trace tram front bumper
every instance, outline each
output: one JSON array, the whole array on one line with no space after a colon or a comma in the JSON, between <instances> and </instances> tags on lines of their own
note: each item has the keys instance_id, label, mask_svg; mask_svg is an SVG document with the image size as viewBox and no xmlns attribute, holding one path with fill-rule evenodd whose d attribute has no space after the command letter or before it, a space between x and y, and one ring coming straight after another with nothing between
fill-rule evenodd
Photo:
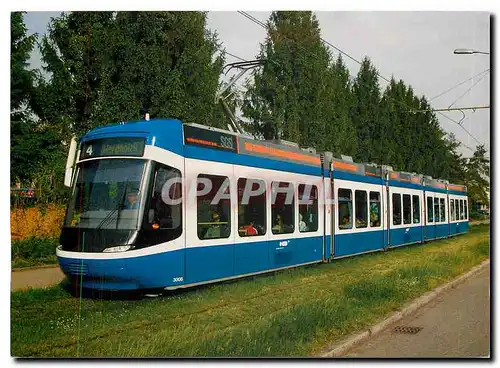
<instances>
[{"instance_id":1,"label":"tram front bumper","mask_svg":"<svg viewBox=\"0 0 500 368\"><path fill-rule=\"evenodd\" d=\"M82 287L91 289L104 290L135 290L145 287L136 276L132 275L128 272L126 263L122 260L109 260L89 259L67 258L58 256L58 260L60 267L71 282L79 283Z\"/></svg>"}]
</instances>

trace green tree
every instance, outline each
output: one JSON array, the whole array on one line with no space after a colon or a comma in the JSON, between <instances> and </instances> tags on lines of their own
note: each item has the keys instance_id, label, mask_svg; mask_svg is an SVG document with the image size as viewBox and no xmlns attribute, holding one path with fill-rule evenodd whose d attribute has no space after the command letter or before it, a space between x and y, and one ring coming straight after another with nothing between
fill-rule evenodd
<instances>
[{"instance_id":1,"label":"green tree","mask_svg":"<svg viewBox=\"0 0 500 368\"><path fill-rule=\"evenodd\" d=\"M69 139L74 135L80 136L96 126L142 118L140 108L148 108L152 117L176 117L188 122L196 122L225 128L225 118L214 100L219 84L218 80L224 57L214 55L219 46L216 35L205 30L206 14L201 12L71 12L52 19L48 27L47 35L43 37L39 45L47 77L34 73L34 87L30 91L30 105L37 118L31 127L23 126L23 138L16 141L16 160L23 163L21 172L30 173L32 182L47 197L65 192L53 183L62 183Z\"/></svg>"},{"instance_id":2,"label":"green tree","mask_svg":"<svg viewBox=\"0 0 500 368\"><path fill-rule=\"evenodd\" d=\"M38 115L43 119L59 126L68 138L73 134L80 135L97 126L123 121L142 119L141 110L147 109L152 117L176 117L185 121L225 127L225 118L214 101L219 85L218 79L222 68L223 56L215 54L219 46L216 35L206 31L206 14L202 12L72 12L53 19L50 24L48 35L43 38L41 45L42 59L46 65L45 69L50 76L48 81L40 80L34 104Z\"/></svg>"},{"instance_id":3,"label":"green tree","mask_svg":"<svg viewBox=\"0 0 500 368\"><path fill-rule=\"evenodd\" d=\"M331 99L331 82L328 77L329 73L330 54L320 40L320 30L317 18L310 11L280 11L272 13L267 24L268 33L265 41L261 46L259 58L268 60L263 66L255 72L252 82L247 84L247 91L244 97L242 109L244 114L251 122L246 129L266 139L279 138L296 142L303 146L312 146L318 149L324 149L329 146L324 132L333 120L333 116L327 116L325 108Z\"/></svg>"},{"instance_id":4,"label":"green tree","mask_svg":"<svg viewBox=\"0 0 500 368\"><path fill-rule=\"evenodd\" d=\"M373 147L377 157L383 157L382 163L392 165L393 169L420 173L438 178L459 181L463 178L462 172L464 163L457 151L459 145L454 136L448 136L441 128L434 112L430 111L431 107L424 96L420 98L416 96L411 86L407 86L401 79L397 83L393 78L385 89L381 102L382 113L381 118L381 134L378 138L380 144Z\"/></svg>"},{"instance_id":5,"label":"green tree","mask_svg":"<svg viewBox=\"0 0 500 368\"><path fill-rule=\"evenodd\" d=\"M23 20L23 13L17 12L11 14L11 184L19 182L23 185L34 187L38 189L36 193L39 199L52 202L62 199L66 193L58 179L64 169L64 150L61 142L59 129L55 126L38 118L34 113L32 109L34 98L38 92L38 86L37 82L40 78L38 71L29 69L29 56L36 42L36 34L27 35L27 29Z\"/></svg>"},{"instance_id":6,"label":"green tree","mask_svg":"<svg viewBox=\"0 0 500 368\"><path fill-rule=\"evenodd\" d=\"M356 128L351 120L350 113L353 103L352 86L349 71L340 54L335 62L331 64L328 72L326 81L329 92L322 109L326 123L325 132L320 132L326 139L325 148L338 157L342 154L353 156L356 154L357 141L356 132Z\"/></svg>"},{"instance_id":7,"label":"green tree","mask_svg":"<svg viewBox=\"0 0 500 368\"><path fill-rule=\"evenodd\" d=\"M373 161L377 163L391 166L396 170L398 170L398 146L395 140L399 133L399 129L397 116L398 106L397 101L394 96L394 90L397 82L392 78L390 83L386 88L381 96L380 109L380 113L378 117L378 125L377 129L379 130L378 143L373 148Z\"/></svg>"},{"instance_id":8,"label":"green tree","mask_svg":"<svg viewBox=\"0 0 500 368\"><path fill-rule=\"evenodd\" d=\"M464 182L468 190L468 195L473 202L481 203L485 204L489 203L489 181L490 175L489 164L489 160L486 156L486 150L484 145L478 145L472 157L468 159L465 168L465 173Z\"/></svg>"},{"instance_id":9,"label":"green tree","mask_svg":"<svg viewBox=\"0 0 500 368\"><path fill-rule=\"evenodd\" d=\"M202 12L118 12L113 23L107 59L102 70L103 84L101 92L99 93L97 119L102 122L121 121L141 118L139 111L143 108L147 109L152 117L177 117L186 122L195 122L213 126L226 127L225 119L219 106L215 104L215 96L219 87L219 80L224 60L223 55L216 55L218 48L217 35L206 30L206 14Z\"/></svg>"},{"instance_id":10,"label":"green tree","mask_svg":"<svg viewBox=\"0 0 500 368\"><path fill-rule=\"evenodd\" d=\"M353 95L353 104L351 110L351 119L356 129L357 139L357 151L355 156L358 161L363 162L372 162L381 159L374 150L381 136L381 125L378 120L381 111L380 104L381 98L377 72L376 68L373 66L369 58L365 57L362 61L359 71L353 83L352 91Z\"/></svg>"},{"instance_id":11,"label":"green tree","mask_svg":"<svg viewBox=\"0 0 500 368\"><path fill-rule=\"evenodd\" d=\"M52 19L48 27L48 32L42 39L40 46L45 71L49 76L48 81L41 77L38 80L38 87L33 100L33 109L42 120L58 126L67 141L73 134L80 135L101 123L95 121L96 105L102 81L102 67L107 50L110 46L109 37L113 16L112 12L71 12Z\"/></svg>"},{"instance_id":12,"label":"green tree","mask_svg":"<svg viewBox=\"0 0 500 368\"><path fill-rule=\"evenodd\" d=\"M28 70L30 54L35 44L37 35L36 34L28 35L26 26L24 23L24 12L13 12L11 15L11 105L11 118L15 114L20 113L20 109L28 102L31 93L33 89L33 80L35 76L35 72L29 69Z\"/></svg>"},{"instance_id":13,"label":"green tree","mask_svg":"<svg viewBox=\"0 0 500 368\"><path fill-rule=\"evenodd\" d=\"M31 139L31 133L33 129L34 122L29 110L29 105L30 97L33 91L33 81L36 73L28 68L30 55L36 41L36 34L28 35L27 28L24 23L24 13L20 12L13 12L11 15L11 102L10 106L11 112L11 120L10 124L11 136L11 184L28 179L35 169L37 165L37 153L33 150L35 142Z\"/></svg>"},{"instance_id":14,"label":"green tree","mask_svg":"<svg viewBox=\"0 0 500 368\"><path fill-rule=\"evenodd\" d=\"M444 158L445 166L443 176L443 178L448 180L452 183L462 184L465 180L465 171L466 159L457 151L460 146L460 142L457 141L454 134L452 133L444 138Z\"/></svg>"}]
</instances>

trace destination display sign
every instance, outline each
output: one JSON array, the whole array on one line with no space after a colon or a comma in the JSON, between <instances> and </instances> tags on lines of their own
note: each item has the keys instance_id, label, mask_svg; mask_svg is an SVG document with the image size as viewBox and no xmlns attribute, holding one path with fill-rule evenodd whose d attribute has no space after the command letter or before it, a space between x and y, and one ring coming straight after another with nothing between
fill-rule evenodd
<instances>
[{"instance_id":1,"label":"destination display sign","mask_svg":"<svg viewBox=\"0 0 500 368\"><path fill-rule=\"evenodd\" d=\"M237 152L237 147L236 136L229 134L221 132L205 129L200 128L188 125L184 125L184 134L185 144L189 144L194 145L223 150Z\"/></svg>"},{"instance_id":2,"label":"destination display sign","mask_svg":"<svg viewBox=\"0 0 500 368\"><path fill-rule=\"evenodd\" d=\"M104 139L100 139L86 142L82 145L80 156L80 159L85 159L93 157L114 156L127 156L140 157L144 155L145 142L145 138L108 138Z\"/></svg>"}]
</instances>

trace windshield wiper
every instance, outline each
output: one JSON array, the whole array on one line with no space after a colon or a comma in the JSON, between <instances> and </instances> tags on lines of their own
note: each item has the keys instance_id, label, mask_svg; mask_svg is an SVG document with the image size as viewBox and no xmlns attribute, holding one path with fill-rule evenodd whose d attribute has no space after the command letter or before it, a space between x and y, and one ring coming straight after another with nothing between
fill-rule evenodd
<instances>
[{"instance_id":1,"label":"windshield wiper","mask_svg":"<svg viewBox=\"0 0 500 368\"><path fill-rule=\"evenodd\" d=\"M119 211L123 209L126 192L128 185L128 178L125 184L122 197L120 201L116 207L108 213L108 214L99 224L96 228L96 230L102 229L101 228L105 225L107 225L111 220L114 215L115 214ZM118 223L118 222L118 218L117 221L116 228Z\"/></svg>"}]
</instances>

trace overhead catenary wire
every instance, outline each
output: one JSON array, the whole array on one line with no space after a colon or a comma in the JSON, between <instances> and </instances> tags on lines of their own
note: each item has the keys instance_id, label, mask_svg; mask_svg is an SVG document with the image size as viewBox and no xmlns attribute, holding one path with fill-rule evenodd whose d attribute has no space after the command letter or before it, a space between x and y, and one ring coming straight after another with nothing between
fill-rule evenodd
<instances>
[{"instance_id":1,"label":"overhead catenary wire","mask_svg":"<svg viewBox=\"0 0 500 368\"><path fill-rule=\"evenodd\" d=\"M476 81L461 95L448 106L449 109L452 106L473 88L489 73L485 73Z\"/></svg>"},{"instance_id":2,"label":"overhead catenary wire","mask_svg":"<svg viewBox=\"0 0 500 368\"><path fill-rule=\"evenodd\" d=\"M432 109L418 110L415 112L421 112L432 111L436 112L441 111L455 111L468 110L472 110L476 111L477 110L488 109L491 107L488 105L484 105L480 106L460 107L449 108L451 107L438 109Z\"/></svg>"},{"instance_id":3,"label":"overhead catenary wire","mask_svg":"<svg viewBox=\"0 0 500 368\"><path fill-rule=\"evenodd\" d=\"M244 59L227 51L225 49L223 50L219 49L220 51L233 57L240 60L241 61L248 61Z\"/></svg>"},{"instance_id":4,"label":"overhead catenary wire","mask_svg":"<svg viewBox=\"0 0 500 368\"><path fill-rule=\"evenodd\" d=\"M462 142L461 141L461 145L472 152L474 152L474 149ZM232 55L243 61L248 61L235 55ZM444 117L451 120L455 122L453 119L443 114ZM356 78L354 76L350 75L348 76L352 79ZM315 54L307 50L304 49L304 51L311 53L309 54ZM241 93L242 91L239 89L237 90ZM470 134L467 130L463 129L469 134ZM436 110L427 110L430 111L434 111ZM440 113L441 112L437 111L436 112ZM460 127L461 125L457 123ZM300 45L299 48L301 48ZM480 143L479 140L478 143ZM475 139L473 136L472 137ZM424 111L426 111L425 109Z\"/></svg>"},{"instance_id":5,"label":"overhead catenary wire","mask_svg":"<svg viewBox=\"0 0 500 368\"><path fill-rule=\"evenodd\" d=\"M472 77L468 78L468 79L461 82L448 89L433 97L429 99L429 102L447 93L456 88L473 79L485 73L490 71L490 68L488 68L486 69Z\"/></svg>"},{"instance_id":6,"label":"overhead catenary wire","mask_svg":"<svg viewBox=\"0 0 500 368\"><path fill-rule=\"evenodd\" d=\"M472 152L474 152L474 149L462 142L461 141L461 145ZM227 53L230 55L239 59L242 61L248 61L244 59L233 54L226 52ZM451 118L443 114L444 117L456 123L460 126L463 127ZM350 75L348 76L352 79L356 78L354 76ZM311 54L313 54L308 50L304 50ZM243 92L239 89L238 88L238 92L242 93ZM469 134L470 134L465 128L464 130ZM471 135L474 139L475 139L475 137ZM439 113L441 112L437 111L435 111ZM477 142L480 144L481 144L479 141ZM430 110L428 111L432 111L434 110Z\"/></svg>"},{"instance_id":7,"label":"overhead catenary wire","mask_svg":"<svg viewBox=\"0 0 500 368\"><path fill-rule=\"evenodd\" d=\"M357 63L360 65L363 63L346 52L320 37L320 40L324 43L328 45ZM465 132L481 145L482 143L464 127L457 121L439 111L437 113L461 127ZM264 28L266 28L265 24L256 18L249 14L243 11L237 11L239 13L247 18L253 22ZM411 111L416 111L412 107L406 104L405 102L399 101L391 97L388 97L392 100L398 103L407 107ZM381 75L378 71L374 71L376 75L390 84L390 80ZM313 54L310 51L309 54Z\"/></svg>"},{"instance_id":8,"label":"overhead catenary wire","mask_svg":"<svg viewBox=\"0 0 500 368\"><path fill-rule=\"evenodd\" d=\"M480 145L482 145L482 143L473 135L466 129L460 124L453 119L446 115L440 112L437 112L446 118L458 124L458 126L462 127L463 130L470 136Z\"/></svg>"},{"instance_id":9,"label":"overhead catenary wire","mask_svg":"<svg viewBox=\"0 0 500 368\"><path fill-rule=\"evenodd\" d=\"M256 18L244 11L236 11L239 13L252 21L256 23L264 28L267 26L262 22Z\"/></svg>"}]
</instances>

